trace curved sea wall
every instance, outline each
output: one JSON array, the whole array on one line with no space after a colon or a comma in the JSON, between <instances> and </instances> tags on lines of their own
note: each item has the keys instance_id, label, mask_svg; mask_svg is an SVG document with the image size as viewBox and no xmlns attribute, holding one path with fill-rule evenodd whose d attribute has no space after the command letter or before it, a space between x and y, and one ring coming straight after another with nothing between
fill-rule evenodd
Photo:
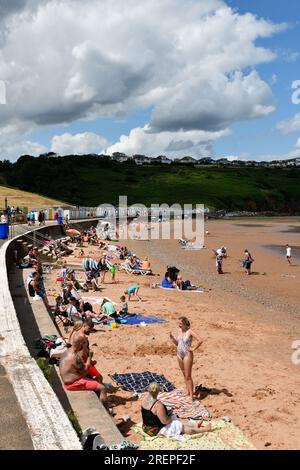
<instances>
[{"instance_id":1,"label":"curved sea wall","mask_svg":"<svg viewBox=\"0 0 300 470\"><path fill-rule=\"evenodd\" d=\"M81 444L57 396L30 353L23 336L21 327L18 317L21 318L22 312L16 311L11 292L9 277L13 275L14 265L14 253L17 249L20 256L24 246L17 240L26 239L26 235L32 236L37 232L57 237L62 234L62 227L55 225L35 229L5 243L0 250L0 363L4 368L13 388L29 430L34 448L38 450L82 450ZM92 225L95 221L86 221L81 223L84 228ZM0 413L7 413L10 411L1 409Z\"/></svg>"}]
</instances>

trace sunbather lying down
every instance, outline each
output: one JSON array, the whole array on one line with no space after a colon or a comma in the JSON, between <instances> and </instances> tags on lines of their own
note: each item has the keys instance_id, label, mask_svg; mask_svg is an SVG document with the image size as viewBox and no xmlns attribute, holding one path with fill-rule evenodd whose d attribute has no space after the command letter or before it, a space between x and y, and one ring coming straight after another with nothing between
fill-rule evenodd
<instances>
[{"instance_id":1,"label":"sunbather lying down","mask_svg":"<svg viewBox=\"0 0 300 470\"><path fill-rule=\"evenodd\" d=\"M146 267L147 263L144 264L144 262L140 264L136 263L137 262L132 262L132 259L127 259L121 266L124 271L130 274L134 274L151 275L153 274L151 268L143 267L143 265Z\"/></svg>"},{"instance_id":2,"label":"sunbather lying down","mask_svg":"<svg viewBox=\"0 0 300 470\"><path fill-rule=\"evenodd\" d=\"M204 249L207 247L202 244L196 244L195 242L191 242L184 239L179 239L179 244L180 244L182 248L187 249L197 249L199 250Z\"/></svg>"}]
</instances>

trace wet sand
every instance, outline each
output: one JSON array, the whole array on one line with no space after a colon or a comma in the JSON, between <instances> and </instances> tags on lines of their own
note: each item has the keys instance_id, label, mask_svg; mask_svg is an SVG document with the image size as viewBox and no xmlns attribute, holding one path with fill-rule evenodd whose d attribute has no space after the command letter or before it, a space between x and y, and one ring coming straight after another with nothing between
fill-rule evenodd
<instances>
[{"instance_id":1,"label":"wet sand","mask_svg":"<svg viewBox=\"0 0 300 470\"><path fill-rule=\"evenodd\" d=\"M287 244L298 245L300 236L291 232L288 237L281 232L291 225L290 219L263 220L266 226L249 231L231 221L208 221L206 228L210 234L204 242L209 249L195 252L182 250L176 241L128 241L127 245L141 257L149 256L154 271L162 276L167 265L177 265L184 278L204 287L205 294L171 292L150 288L150 283L158 281L161 277L140 277L117 273L117 285L106 283L102 293L89 295L107 296L118 302L125 288L140 281L143 303L130 302L130 311L138 313L155 314L168 321L165 325L125 326L91 335L90 342L94 349L99 369L103 372L105 381L111 381L108 374L150 371L165 374L178 388L183 387L183 379L177 363L175 348L169 340L170 331L176 333L179 316L184 315L191 319L192 327L205 342L195 356L193 375L195 384L217 389L219 394L208 396L202 401L214 417L230 416L235 424L239 426L258 449L300 449L300 410L299 367L292 364L292 342L300 338L300 292L299 287L300 267L289 267L284 257L264 245L283 246ZM122 415L130 415L134 423L140 421L140 405L129 393L119 390L112 397L115 406L116 420L127 439L138 441L139 437L132 432L130 424L122 424ZM216 275L215 259L211 250L226 245L230 256L224 262L225 276ZM255 261L253 265L254 275L246 277L240 265L245 248L249 249ZM100 253L94 249L86 248L86 252Z\"/></svg>"},{"instance_id":2,"label":"wet sand","mask_svg":"<svg viewBox=\"0 0 300 470\"><path fill-rule=\"evenodd\" d=\"M286 247L281 245L265 245L265 249L266 248L281 256L281 258L284 258L286 255ZM300 246L295 246L291 245L292 251L292 256L293 260L295 260L300 261Z\"/></svg>"}]
</instances>

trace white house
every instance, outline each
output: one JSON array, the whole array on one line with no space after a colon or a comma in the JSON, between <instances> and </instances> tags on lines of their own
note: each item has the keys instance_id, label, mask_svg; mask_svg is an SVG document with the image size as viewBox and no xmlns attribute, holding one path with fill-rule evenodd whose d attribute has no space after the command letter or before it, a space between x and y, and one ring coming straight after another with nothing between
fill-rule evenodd
<instances>
[{"instance_id":1,"label":"white house","mask_svg":"<svg viewBox=\"0 0 300 470\"><path fill-rule=\"evenodd\" d=\"M183 164L196 164L198 163L198 159L197 161L196 159L192 157L187 156L185 157L180 159L176 159L176 162Z\"/></svg>"},{"instance_id":2,"label":"white house","mask_svg":"<svg viewBox=\"0 0 300 470\"><path fill-rule=\"evenodd\" d=\"M152 163L153 162L164 164L171 164L172 162L172 160L168 158L167 157L162 155L152 159Z\"/></svg>"},{"instance_id":3,"label":"white house","mask_svg":"<svg viewBox=\"0 0 300 470\"><path fill-rule=\"evenodd\" d=\"M110 158L113 160L118 162L121 163L128 161L130 158L130 157L123 153L118 152L114 152Z\"/></svg>"},{"instance_id":4,"label":"white house","mask_svg":"<svg viewBox=\"0 0 300 470\"><path fill-rule=\"evenodd\" d=\"M138 165L150 164L152 159L144 155L133 155L132 158L134 162Z\"/></svg>"}]
</instances>

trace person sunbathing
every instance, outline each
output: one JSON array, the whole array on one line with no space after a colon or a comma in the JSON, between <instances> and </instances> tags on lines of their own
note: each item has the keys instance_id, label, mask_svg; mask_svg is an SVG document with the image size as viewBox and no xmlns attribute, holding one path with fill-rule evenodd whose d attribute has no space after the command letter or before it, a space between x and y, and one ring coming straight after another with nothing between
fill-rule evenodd
<instances>
[{"instance_id":1,"label":"person sunbathing","mask_svg":"<svg viewBox=\"0 0 300 470\"><path fill-rule=\"evenodd\" d=\"M184 290L182 291L191 290L197 290L197 287L193 285L192 285L191 281L188 280L184 281L182 277L183 276L178 275L177 279L175 283L175 284L179 290Z\"/></svg>"},{"instance_id":2,"label":"person sunbathing","mask_svg":"<svg viewBox=\"0 0 300 470\"><path fill-rule=\"evenodd\" d=\"M65 326L69 326L70 324L70 320L68 319L67 306L64 304L62 296L57 296L55 300L56 300L56 304L54 314L54 318L59 318L59 319L63 324Z\"/></svg>"},{"instance_id":3,"label":"person sunbathing","mask_svg":"<svg viewBox=\"0 0 300 470\"><path fill-rule=\"evenodd\" d=\"M146 258L142 261L141 268L144 270L151 270L151 264L148 257L144 257Z\"/></svg>"},{"instance_id":4,"label":"person sunbathing","mask_svg":"<svg viewBox=\"0 0 300 470\"><path fill-rule=\"evenodd\" d=\"M94 391L103 404L107 407L107 396L105 386L96 379L92 378L89 374L90 370L93 365L93 351L89 351L86 361L84 361L80 355L81 347L80 343L75 343L64 353L59 362L59 369L62 380L64 384L64 388L68 391Z\"/></svg>"},{"instance_id":5,"label":"person sunbathing","mask_svg":"<svg viewBox=\"0 0 300 470\"><path fill-rule=\"evenodd\" d=\"M80 289L84 289L84 285L83 287L76 278L76 275L74 270L70 270L72 271L68 271L65 277L65 281L71 284L73 289L77 290Z\"/></svg>"},{"instance_id":6,"label":"person sunbathing","mask_svg":"<svg viewBox=\"0 0 300 470\"><path fill-rule=\"evenodd\" d=\"M85 320L79 320L75 322L73 329L69 337L68 341L69 345L73 346L78 352L78 356L79 355L85 364L89 356L90 348L88 337L93 329L94 328L94 324L91 318L89 318ZM91 362L91 366L88 372L88 375L96 379L101 383L103 383L103 378L102 376L95 366L96 366L97 362L93 360Z\"/></svg>"},{"instance_id":7,"label":"person sunbathing","mask_svg":"<svg viewBox=\"0 0 300 470\"><path fill-rule=\"evenodd\" d=\"M165 276L162 281L161 284L162 287L167 289L171 289L176 287L176 286L175 282L173 282L168 272L166 272Z\"/></svg>"},{"instance_id":8,"label":"person sunbathing","mask_svg":"<svg viewBox=\"0 0 300 470\"><path fill-rule=\"evenodd\" d=\"M95 292L101 289L99 279L100 276L98 271L96 270L92 270L86 273L85 274L86 278L86 282L87 286L92 288L93 292Z\"/></svg>"},{"instance_id":9,"label":"person sunbathing","mask_svg":"<svg viewBox=\"0 0 300 470\"><path fill-rule=\"evenodd\" d=\"M47 307L49 307L49 305L45 290L43 283L43 279L42 278L38 272L34 272L31 276L28 277L28 289L30 297L37 299L42 299Z\"/></svg>"},{"instance_id":10,"label":"person sunbathing","mask_svg":"<svg viewBox=\"0 0 300 470\"><path fill-rule=\"evenodd\" d=\"M73 324L76 320L81 319L82 315L81 311L83 310L83 305L80 303L84 302L82 300L81 302L74 297L70 297L68 305L66 307L66 311L68 316L69 322L70 320Z\"/></svg>"},{"instance_id":11,"label":"person sunbathing","mask_svg":"<svg viewBox=\"0 0 300 470\"><path fill-rule=\"evenodd\" d=\"M143 431L148 435L152 437L162 435L171 438L175 438L185 434L194 435L211 431L211 423L201 429L203 420L199 420L196 427L192 426L188 420L180 420L171 412L169 412L165 405L158 399L158 395L161 390L158 384L154 382L148 386L148 392L142 400L141 407L141 411L143 422Z\"/></svg>"}]
</instances>

